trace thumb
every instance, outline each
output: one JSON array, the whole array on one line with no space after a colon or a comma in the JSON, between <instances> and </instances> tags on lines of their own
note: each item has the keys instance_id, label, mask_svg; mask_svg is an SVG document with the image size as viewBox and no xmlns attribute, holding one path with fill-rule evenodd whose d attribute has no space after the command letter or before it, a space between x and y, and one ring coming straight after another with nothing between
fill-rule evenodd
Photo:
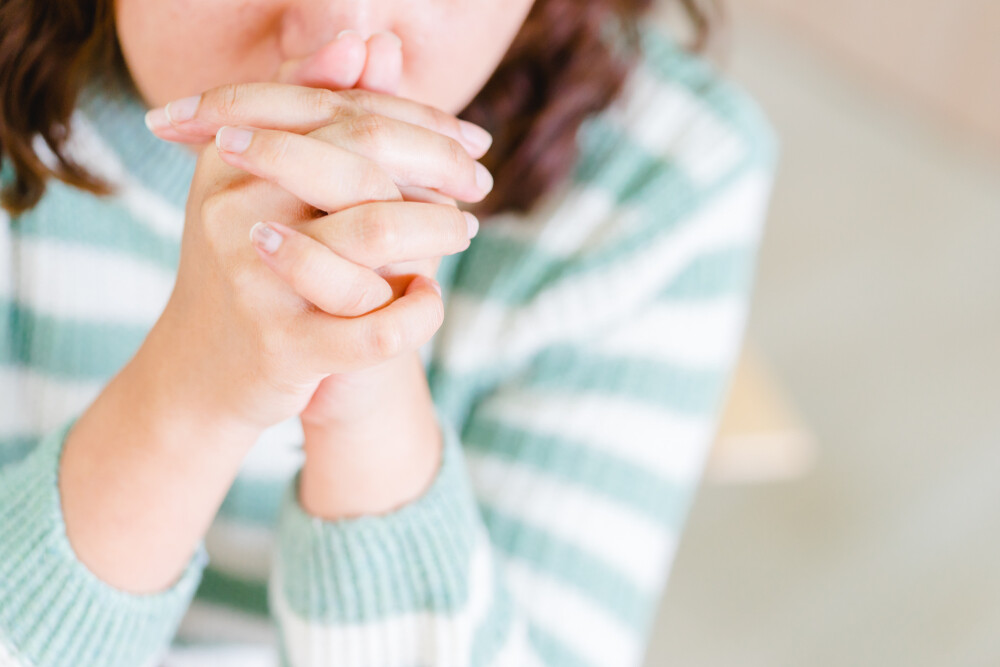
<instances>
[{"instance_id":1,"label":"thumb","mask_svg":"<svg viewBox=\"0 0 1000 667\"><path fill-rule=\"evenodd\" d=\"M303 58L286 60L279 68L276 80L280 83L284 83L337 90L353 88L357 83L365 66L367 55L366 41L356 31L344 30L336 38L313 53Z\"/></svg>"},{"instance_id":2,"label":"thumb","mask_svg":"<svg viewBox=\"0 0 1000 667\"><path fill-rule=\"evenodd\" d=\"M437 280L428 277L422 274L417 274L407 287L404 293L404 296L416 293L420 291L426 291L433 290L440 299L442 294L440 285Z\"/></svg>"},{"instance_id":3,"label":"thumb","mask_svg":"<svg viewBox=\"0 0 1000 667\"><path fill-rule=\"evenodd\" d=\"M372 34L367 41L367 60L356 87L376 92L381 92L393 95L397 94L402 73L402 41L396 34L390 31L384 31Z\"/></svg>"}]
</instances>

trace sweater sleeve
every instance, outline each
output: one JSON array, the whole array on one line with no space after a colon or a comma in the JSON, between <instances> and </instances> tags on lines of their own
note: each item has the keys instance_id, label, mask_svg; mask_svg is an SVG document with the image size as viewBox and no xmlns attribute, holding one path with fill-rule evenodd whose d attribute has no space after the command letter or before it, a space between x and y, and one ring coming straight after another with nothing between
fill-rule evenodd
<instances>
[{"instance_id":1,"label":"sweater sleeve","mask_svg":"<svg viewBox=\"0 0 1000 667\"><path fill-rule=\"evenodd\" d=\"M505 351L492 348L489 331L457 357L479 356L498 379L483 391L471 388L466 419L454 424L437 408L445 445L442 464L426 494L391 513L332 521L306 515L298 501L298 474L284 497L279 522L278 548L269 583L269 601L279 629L283 664L296 667L394 665L639 665L693 494L696 490L741 347L759 243L773 179L772 138L765 125L761 144L744 152L696 141L694 130L685 135L691 160L677 156L630 178L638 193L627 214L595 232L587 251L545 271L529 268L541 282L514 306L507 295L477 300L463 294L461 329L494 326ZM489 273L486 254L468 258L469 270ZM456 386L476 387L475 381L455 379ZM563 242L554 231L545 240ZM460 378L461 368L445 371Z\"/></svg>"},{"instance_id":2,"label":"sweater sleeve","mask_svg":"<svg viewBox=\"0 0 1000 667\"><path fill-rule=\"evenodd\" d=\"M0 467L0 665L14 667L131 667L152 666L166 650L197 587L208 556L202 540L179 578L167 589L153 594L135 594L117 589L97 577L77 557L67 537L58 484L58 467L65 439L78 416L73 416L49 432L23 457Z\"/></svg>"}]
</instances>

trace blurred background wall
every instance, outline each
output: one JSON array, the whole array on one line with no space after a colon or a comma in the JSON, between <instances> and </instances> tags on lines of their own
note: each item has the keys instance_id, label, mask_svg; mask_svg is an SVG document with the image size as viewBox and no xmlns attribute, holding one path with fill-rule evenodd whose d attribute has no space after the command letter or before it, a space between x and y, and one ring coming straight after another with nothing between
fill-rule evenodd
<instances>
[{"instance_id":1,"label":"blurred background wall","mask_svg":"<svg viewBox=\"0 0 1000 667\"><path fill-rule=\"evenodd\" d=\"M782 156L759 263L748 335L817 441L817 458L808 470L789 478L742 484L709 479L695 501L646 657L648 666L1000 665L1000 38L1000 3L995 0L727 0L731 26L725 72L755 96L779 132Z\"/></svg>"}]
</instances>

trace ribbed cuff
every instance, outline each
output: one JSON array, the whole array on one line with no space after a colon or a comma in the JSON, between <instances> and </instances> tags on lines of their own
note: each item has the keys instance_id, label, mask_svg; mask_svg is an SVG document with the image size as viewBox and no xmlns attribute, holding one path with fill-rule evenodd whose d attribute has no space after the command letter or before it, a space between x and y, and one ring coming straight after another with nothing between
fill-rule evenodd
<instances>
[{"instance_id":1,"label":"ribbed cuff","mask_svg":"<svg viewBox=\"0 0 1000 667\"><path fill-rule=\"evenodd\" d=\"M56 666L134 667L146 664L167 648L194 594L209 556L201 540L180 578L169 589L153 594L137 594L116 589L93 574L77 557L67 537L58 484L58 466L66 437L76 420L76 415L45 436L24 459L0 469L0 641L35 665Z\"/></svg>"},{"instance_id":2,"label":"ribbed cuff","mask_svg":"<svg viewBox=\"0 0 1000 667\"><path fill-rule=\"evenodd\" d=\"M348 624L368 622L411 612L432 611L445 614L462 608L468 600L470 559L482 532L477 530L479 517L458 435L451 423L437 412L443 438L442 462L431 485L421 496L392 512L331 521L308 514L297 500L301 468L292 479L283 497L278 527L277 592L282 595L281 608L287 607L307 621L328 624Z\"/></svg>"}]
</instances>

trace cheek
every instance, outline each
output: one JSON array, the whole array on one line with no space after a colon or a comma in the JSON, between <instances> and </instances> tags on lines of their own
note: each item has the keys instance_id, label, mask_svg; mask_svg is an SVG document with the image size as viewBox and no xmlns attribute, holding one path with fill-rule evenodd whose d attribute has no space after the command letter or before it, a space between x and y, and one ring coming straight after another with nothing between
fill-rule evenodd
<instances>
[{"instance_id":1,"label":"cheek","mask_svg":"<svg viewBox=\"0 0 1000 667\"><path fill-rule=\"evenodd\" d=\"M411 33L404 61L404 78L399 91L401 95L437 107L454 114L464 109L486 83L502 59L522 24L530 3L523 8L523 14L504 10L485 12L480 11L475 15L440 15L440 20L430 23L422 22L422 29L418 28Z\"/></svg>"},{"instance_id":2,"label":"cheek","mask_svg":"<svg viewBox=\"0 0 1000 667\"><path fill-rule=\"evenodd\" d=\"M251 7L239 0L178 0L174 1L118 0L115 6L117 31L128 68L139 89L150 105L158 106L176 98L194 94L228 81L253 80L254 73L273 65L258 44L261 33L259 26L267 23L268 17L260 7Z\"/></svg>"},{"instance_id":3,"label":"cheek","mask_svg":"<svg viewBox=\"0 0 1000 667\"><path fill-rule=\"evenodd\" d=\"M492 71L492 61L481 52L475 42L466 43L453 40L440 47L430 48L411 58L404 66L404 77L399 94L453 113L460 111L481 87Z\"/></svg>"}]
</instances>

